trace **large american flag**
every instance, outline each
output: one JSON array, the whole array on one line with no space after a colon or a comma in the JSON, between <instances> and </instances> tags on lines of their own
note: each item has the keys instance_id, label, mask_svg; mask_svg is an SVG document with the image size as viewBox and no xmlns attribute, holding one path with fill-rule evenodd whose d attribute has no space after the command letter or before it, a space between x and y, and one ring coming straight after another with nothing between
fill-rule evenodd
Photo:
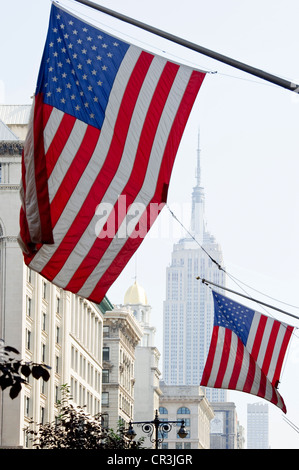
<instances>
[{"instance_id":1,"label":"large american flag","mask_svg":"<svg viewBox=\"0 0 299 470\"><path fill-rule=\"evenodd\" d=\"M243 391L263 398L273 403L286 413L286 408L283 400L277 389L279 382L282 365L290 338L294 328L267 316L263 315L220 294L213 291L214 309L214 324L209 352L200 385L215 388L222 388Z\"/></svg>"},{"instance_id":2,"label":"large american flag","mask_svg":"<svg viewBox=\"0 0 299 470\"><path fill-rule=\"evenodd\" d=\"M148 52L114 37L53 4L51 8L49 28L39 73L28 134L24 145L21 194L20 234L19 239L27 265L58 286L96 302L100 301L141 243L166 201L168 187L176 153L188 118L205 74Z\"/></svg>"}]
</instances>

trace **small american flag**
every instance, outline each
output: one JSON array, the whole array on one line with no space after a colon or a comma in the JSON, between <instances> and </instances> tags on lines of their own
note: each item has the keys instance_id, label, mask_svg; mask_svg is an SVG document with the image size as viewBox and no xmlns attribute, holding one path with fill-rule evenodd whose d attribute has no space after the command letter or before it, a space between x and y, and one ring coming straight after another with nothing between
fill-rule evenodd
<instances>
[{"instance_id":1,"label":"small american flag","mask_svg":"<svg viewBox=\"0 0 299 470\"><path fill-rule=\"evenodd\" d=\"M176 153L188 118L205 74L145 51L110 35L53 4L51 10L49 29L39 73L29 129L23 152L20 228L19 241L24 253L25 263L56 285L96 302L100 301L141 243L166 201L168 187Z\"/></svg>"},{"instance_id":2,"label":"small american flag","mask_svg":"<svg viewBox=\"0 0 299 470\"><path fill-rule=\"evenodd\" d=\"M214 309L214 324L210 347L202 378L201 385L213 388L222 388L243 391L263 398L273 403L286 413L286 408L283 400L277 390L284 358L290 338L294 328L255 311L213 291Z\"/></svg>"}]
</instances>

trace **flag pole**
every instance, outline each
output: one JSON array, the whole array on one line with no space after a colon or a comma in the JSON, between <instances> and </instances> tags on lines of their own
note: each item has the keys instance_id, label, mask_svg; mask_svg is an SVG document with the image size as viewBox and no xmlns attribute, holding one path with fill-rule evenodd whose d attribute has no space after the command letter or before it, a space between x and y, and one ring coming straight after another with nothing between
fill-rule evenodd
<instances>
[{"instance_id":1,"label":"flag pole","mask_svg":"<svg viewBox=\"0 0 299 470\"><path fill-rule=\"evenodd\" d=\"M242 71L250 74L296 93L299 93L299 85L295 83L246 64L196 44L183 39L179 37L134 19L110 9L95 3L88 0L73 0L79 3L83 4L125 22L140 28L190 49L233 67Z\"/></svg>"},{"instance_id":2,"label":"flag pole","mask_svg":"<svg viewBox=\"0 0 299 470\"><path fill-rule=\"evenodd\" d=\"M226 290L232 293L243 297L254 302L258 303L262 305L278 311L281 313L285 314L292 317L296 319L299 319L299 317L278 308L270 305L261 301L257 300L253 298L237 292L228 288L227 287L218 285L212 282L198 276L199 277L196 277L197 280L201 280L204 284L208 285L209 284L219 288L222 289Z\"/></svg>"}]
</instances>

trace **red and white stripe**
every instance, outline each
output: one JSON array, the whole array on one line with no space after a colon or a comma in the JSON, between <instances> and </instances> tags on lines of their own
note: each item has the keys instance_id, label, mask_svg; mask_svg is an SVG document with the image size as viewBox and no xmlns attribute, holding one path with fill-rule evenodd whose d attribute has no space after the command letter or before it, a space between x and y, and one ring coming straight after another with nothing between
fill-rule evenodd
<instances>
[{"instance_id":1,"label":"red and white stripe","mask_svg":"<svg viewBox=\"0 0 299 470\"><path fill-rule=\"evenodd\" d=\"M41 108L43 128L42 133L46 166L43 170L43 177L46 171L48 180L45 190L49 208L45 205L44 210L50 221L54 243L40 245L37 252L25 253L25 263L57 285L96 302L100 301L142 241L137 235L133 225L125 238L117 235L124 233L124 214L119 214L119 195L126 195L127 210L131 203L142 203L148 210L140 215L139 222L150 228L149 211L150 204L164 202L177 149L196 96L204 78L204 74L187 67L178 65L143 51L136 47L130 46L121 65L111 92L102 129L98 130L54 108L40 103L40 97L36 97L35 106ZM30 231L40 235L42 225L35 213L40 214L38 207L39 194L37 176L32 167L32 151L24 157L24 215ZM113 205L113 218L116 212L119 225L114 238L97 238L96 225L99 219L95 209L102 201ZM39 130L34 121L27 145L34 149L40 139ZM30 198L31 193L36 195L32 212L37 219L32 225L29 215L32 202ZM44 243L43 237L30 238L33 243ZM21 236L26 245L26 237Z\"/></svg>"},{"instance_id":2,"label":"red and white stripe","mask_svg":"<svg viewBox=\"0 0 299 470\"><path fill-rule=\"evenodd\" d=\"M281 370L283 361L287 348L293 329L291 326L281 323L274 319L261 314L257 312L255 312L247 342L246 347L249 352L273 385L275 386L280 377Z\"/></svg>"},{"instance_id":3,"label":"red and white stripe","mask_svg":"<svg viewBox=\"0 0 299 470\"><path fill-rule=\"evenodd\" d=\"M283 400L276 387L279 378L284 357L293 328L256 312L246 346L242 342L238 336L231 330L223 327L214 326L209 352L201 382L202 386L243 391L263 398L271 402L286 412L286 408Z\"/></svg>"}]
</instances>

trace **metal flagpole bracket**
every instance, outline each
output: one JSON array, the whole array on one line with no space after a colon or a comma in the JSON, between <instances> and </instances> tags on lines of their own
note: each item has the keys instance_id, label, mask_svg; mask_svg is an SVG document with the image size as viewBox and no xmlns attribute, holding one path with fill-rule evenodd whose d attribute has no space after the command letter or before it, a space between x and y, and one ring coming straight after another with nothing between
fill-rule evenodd
<instances>
[{"instance_id":1,"label":"metal flagpole bracket","mask_svg":"<svg viewBox=\"0 0 299 470\"><path fill-rule=\"evenodd\" d=\"M295 83L246 64L229 57L206 48L159 29L137 20L95 3L88 0L73 0L79 3L83 4L127 23L145 30L156 35L202 54L218 61L269 82L284 88L295 93L299 94L299 85Z\"/></svg>"},{"instance_id":2,"label":"metal flagpole bracket","mask_svg":"<svg viewBox=\"0 0 299 470\"><path fill-rule=\"evenodd\" d=\"M212 282L198 276L195 279L203 281L201 282L208 286L211 285L230 292L257 303L270 308L299 320L299 317L292 314L276 307L253 298L237 292L228 288L227 287L218 285Z\"/></svg>"}]
</instances>

